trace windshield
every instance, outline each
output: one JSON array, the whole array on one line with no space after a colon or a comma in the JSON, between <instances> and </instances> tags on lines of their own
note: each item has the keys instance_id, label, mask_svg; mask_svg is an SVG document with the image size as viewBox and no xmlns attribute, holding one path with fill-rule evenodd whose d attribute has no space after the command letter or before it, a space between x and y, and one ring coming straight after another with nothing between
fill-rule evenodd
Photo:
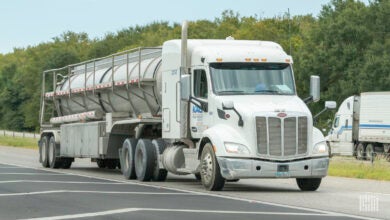
<instances>
[{"instance_id":1,"label":"windshield","mask_svg":"<svg viewBox=\"0 0 390 220\"><path fill-rule=\"evenodd\" d=\"M214 92L218 95L237 95L244 94L242 95L255 94L270 94L291 95L295 94L295 88L290 65L286 63L211 63L210 68L212 83Z\"/></svg>"}]
</instances>

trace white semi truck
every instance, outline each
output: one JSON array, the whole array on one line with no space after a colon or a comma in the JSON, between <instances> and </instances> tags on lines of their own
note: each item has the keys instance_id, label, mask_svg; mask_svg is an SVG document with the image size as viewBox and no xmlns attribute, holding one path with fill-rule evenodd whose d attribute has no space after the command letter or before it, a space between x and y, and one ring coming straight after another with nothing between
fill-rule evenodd
<instances>
[{"instance_id":1,"label":"white semi truck","mask_svg":"<svg viewBox=\"0 0 390 220\"><path fill-rule=\"evenodd\" d=\"M119 165L125 178L146 181L152 180L159 181L165 180L168 172L181 175L195 174L207 190L221 190L226 181L244 178L296 178L300 190L316 190L327 173L328 165L328 149L323 135L313 124L312 115L304 101L297 96L292 66L292 58L284 52L280 45L272 42L236 40L230 37L225 40L187 40L187 23L183 22L182 40L168 40L161 47L141 48L44 72L40 116L41 129L40 148L40 161L44 167L59 168L69 168L75 158L90 158L101 167L115 168ZM305 102L319 101L319 76L311 76L311 95Z\"/></svg>"},{"instance_id":2,"label":"white semi truck","mask_svg":"<svg viewBox=\"0 0 390 220\"><path fill-rule=\"evenodd\" d=\"M351 96L344 100L340 106L338 111L335 116L332 127L327 138L328 143L331 149L331 153L337 155L356 156L357 159L372 159L372 156L378 153L384 153L388 154L390 149L390 92L366 92L359 95Z\"/></svg>"}]
</instances>

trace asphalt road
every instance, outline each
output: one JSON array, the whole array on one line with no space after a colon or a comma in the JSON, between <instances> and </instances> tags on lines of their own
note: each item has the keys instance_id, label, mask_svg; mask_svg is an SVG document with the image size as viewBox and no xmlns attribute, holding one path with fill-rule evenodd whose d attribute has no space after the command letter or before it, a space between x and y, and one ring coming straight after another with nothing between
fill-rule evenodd
<instances>
[{"instance_id":1,"label":"asphalt road","mask_svg":"<svg viewBox=\"0 0 390 220\"><path fill-rule=\"evenodd\" d=\"M43 169L37 161L38 152L34 150L0 147L0 219L150 219L236 219L240 218L245 219L370 219L362 216L377 218L389 219L390 187L389 182L371 181L366 181L343 178L325 178L323 184L318 192L300 192L290 180L242 180L237 183L228 183L224 192L206 192L202 187L193 177L170 176L166 182L157 182L141 183L137 181L125 181L119 171L96 168L96 164L91 163L87 160L77 160L69 170L60 170ZM351 205L360 211L352 211ZM364 187L372 190L364 192ZM372 201L375 203L373 208Z\"/></svg>"}]
</instances>

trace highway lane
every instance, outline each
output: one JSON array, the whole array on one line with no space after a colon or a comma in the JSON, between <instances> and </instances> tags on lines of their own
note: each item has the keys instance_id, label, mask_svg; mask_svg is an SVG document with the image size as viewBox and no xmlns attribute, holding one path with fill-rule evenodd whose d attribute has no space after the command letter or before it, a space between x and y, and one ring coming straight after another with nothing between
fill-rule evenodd
<instances>
[{"instance_id":1,"label":"highway lane","mask_svg":"<svg viewBox=\"0 0 390 220\"><path fill-rule=\"evenodd\" d=\"M167 182L155 182L141 183L137 181L125 181L118 170L99 169L87 160L77 160L70 170L58 170L42 169L37 160L38 151L34 150L4 147L0 147L0 219L18 219L59 216L59 219L73 218L114 219L132 218L137 219L171 219L182 218L196 219L200 217L206 219L235 219L239 218L256 219L349 219L359 216L388 219L390 215L387 208L390 204L390 183L382 181L356 180L344 178L325 178L323 183L318 192L303 192L299 191L293 180L242 180L237 183L228 183L223 192L206 192L198 181L190 176L179 176L169 175ZM362 210L362 198L368 198L378 204L377 210ZM25 217L22 213L29 213Z\"/></svg>"}]
</instances>

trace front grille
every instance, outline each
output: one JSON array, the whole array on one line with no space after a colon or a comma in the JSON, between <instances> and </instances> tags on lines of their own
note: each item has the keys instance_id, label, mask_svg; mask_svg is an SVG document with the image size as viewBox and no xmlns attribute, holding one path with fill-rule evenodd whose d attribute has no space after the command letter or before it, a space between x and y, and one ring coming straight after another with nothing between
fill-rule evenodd
<instances>
[{"instance_id":1,"label":"front grille","mask_svg":"<svg viewBox=\"0 0 390 220\"><path fill-rule=\"evenodd\" d=\"M305 154L307 151L308 129L307 123L308 125L307 117L301 116L296 117L288 117L284 118L274 117L256 117L257 146L258 152L260 155L275 156L279 157L282 156L291 156Z\"/></svg>"}]
</instances>

